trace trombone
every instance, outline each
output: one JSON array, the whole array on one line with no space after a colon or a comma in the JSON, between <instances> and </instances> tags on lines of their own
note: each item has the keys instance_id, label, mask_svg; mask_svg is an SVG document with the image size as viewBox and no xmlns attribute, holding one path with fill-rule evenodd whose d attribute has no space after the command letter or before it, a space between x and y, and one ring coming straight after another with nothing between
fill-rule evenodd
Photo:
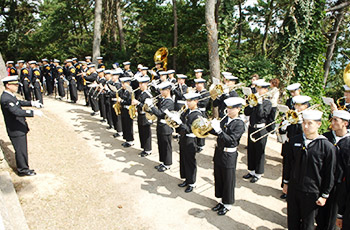
<instances>
[{"instance_id":1,"label":"trombone","mask_svg":"<svg viewBox=\"0 0 350 230\"><path fill-rule=\"evenodd\" d=\"M291 124L297 124L299 120L299 115L304 111L315 109L321 105L317 104L314 104L316 105L311 106L303 111L297 112L294 110L288 110L285 114L285 120L286 120ZM280 122L279 120L276 120L259 129L251 133L249 137L254 142L256 142L274 132L283 126L282 124L279 125L275 127L276 128L272 130L261 136L257 138L254 138L253 135L274 124Z\"/></svg>"},{"instance_id":2,"label":"trombone","mask_svg":"<svg viewBox=\"0 0 350 230\"><path fill-rule=\"evenodd\" d=\"M273 89L261 95L257 96L254 94L253 93L249 95L247 99L248 103L247 102L246 106L250 106L255 107L258 103L259 99L264 99L264 98L272 96L272 95L278 91L278 89L276 88Z\"/></svg>"}]
</instances>

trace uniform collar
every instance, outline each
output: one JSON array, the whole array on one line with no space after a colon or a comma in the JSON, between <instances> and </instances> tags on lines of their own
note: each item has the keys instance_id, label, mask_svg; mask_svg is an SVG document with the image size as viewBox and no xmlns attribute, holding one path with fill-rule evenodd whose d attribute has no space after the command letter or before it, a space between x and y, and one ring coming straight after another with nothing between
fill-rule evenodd
<instances>
[{"instance_id":1,"label":"uniform collar","mask_svg":"<svg viewBox=\"0 0 350 230\"><path fill-rule=\"evenodd\" d=\"M4 90L4 92L5 92L11 95L11 96L15 97L15 95L9 91L8 90Z\"/></svg>"}]
</instances>

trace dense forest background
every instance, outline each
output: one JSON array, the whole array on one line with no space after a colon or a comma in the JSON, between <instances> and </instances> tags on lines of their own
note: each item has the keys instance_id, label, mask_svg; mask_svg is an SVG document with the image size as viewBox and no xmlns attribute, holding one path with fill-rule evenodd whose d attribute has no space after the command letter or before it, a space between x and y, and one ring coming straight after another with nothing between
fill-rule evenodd
<instances>
[{"instance_id":1,"label":"dense forest background","mask_svg":"<svg viewBox=\"0 0 350 230\"><path fill-rule=\"evenodd\" d=\"M208 42L205 12L209 0L65 0L0 0L0 50L5 60L38 60L42 58L57 58L61 60L71 57L82 59L88 55L92 55L92 47L94 36L95 4L102 1L102 19L100 53L104 58L107 67L111 67L113 63L131 60L134 71L138 62L153 68L153 55L158 48L164 46L169 49L168 67L192 77L194 68L203 68L209 80ZM265 78L269 79L277 77L281 80L282 88L289 84L297 81L302 83L304 92L317 100L324 94L336 98L341 97L343 81L342 76L345 65L349 62L350 50L350 24L349 1L340 0L215 0L215 22L217 23L220 66L220 71L230 71L242 81L247 82L252 74L256 73Z\"/></svg>"}]
</instances>

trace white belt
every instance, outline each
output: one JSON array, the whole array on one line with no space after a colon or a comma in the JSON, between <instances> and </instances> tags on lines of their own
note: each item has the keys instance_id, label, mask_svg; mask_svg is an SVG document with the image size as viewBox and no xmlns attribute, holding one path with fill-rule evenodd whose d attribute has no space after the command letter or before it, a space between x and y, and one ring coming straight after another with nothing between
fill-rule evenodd
<instances>
[{"instance_id":1,"label":"white belt","mask_svg":"<svg viewBox=\"0 0 350 230\"><path fill-rule=\"evenodd\" d=\"M206 111L206 108L198 108L199 110L203 112Z\"/></svg>"},{"instance_id":2,"label":"white belt","mask_svg":"<svg viewBox=\"0 0 350 230\"><path fill-rule=\"evenodd\" d=\"M177 103L184 104L187 102L183 100L178 100Z\"/></svg>"},{"instance_id":3,"label":"white belt","mask_svg":"<svg viewBox=\"0 0 350 230\"><path fill-rule=\"evenodd\" d=\"M165 119L162 119L158 122L165 124L166 124L166 123Z\"/></svg>"},{"instance_id":4,"label":"white belt","mask_svg":"<svg viewBox=\"0 0 350 230\"><path fill-rule=\"evenodd\" d=\"M265 125L265 123L260 123L262 124L256 124L255 123L254 128L263 128Z\"/></svg>"},{"instance_id":5,"label":"white belt","mask_svg":"<svg viewBox=\"0 0 350 230\"><path fill-rule=\"evenodd\" d=\"M190 133L185 135L188 137L195 138L197 137L192 133Z\"/></svg>"},{"instance_id":6,"label":"white belt","mask_svg":"<svg viewBox=\"0 0 350 230\"><path fill-rule=\"evenodd\" d=\"M140 111L139 114L145 114L145 112Z\"/></svg>"},{"instance_id":7,"label":"white belt","mask_svg":"<svg viewBox=\"0 0 350 230\"><path fill-rule=\"evenodd\" d=\"M129 109L130 106L128 105L124 105L124 108Z\"/></svg>"},{"instance_id":8,"label":"white belt","mask_svg":"<svg viewBox=\"0 0 350 230\"><path fill-rule=\"evenodd\" d=\"M232 152L230 153L235 152L237 151L237 147L225 147L224 150L224 152Z\"/></svg>"}]
</instances>

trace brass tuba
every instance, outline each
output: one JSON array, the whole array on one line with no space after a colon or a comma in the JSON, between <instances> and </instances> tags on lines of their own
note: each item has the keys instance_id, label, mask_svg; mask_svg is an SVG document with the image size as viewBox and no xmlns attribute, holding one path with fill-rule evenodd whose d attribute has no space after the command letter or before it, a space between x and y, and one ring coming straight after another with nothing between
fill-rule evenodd
<instances>
[{"instance_id":1,"label":"brass tuba","mask_svg":"<svg viewBox=\"0 0 350 230\"><path fill-rule=\"evenodd\" d=\"M162 47L158 49L154 55L154 61L155 63L160 62L158 63L163 63L163 70L166 71L167 69L167 64L168 58L167 60L168 53L168 49L166 47Z\"/></svg>"}]
</instances>

